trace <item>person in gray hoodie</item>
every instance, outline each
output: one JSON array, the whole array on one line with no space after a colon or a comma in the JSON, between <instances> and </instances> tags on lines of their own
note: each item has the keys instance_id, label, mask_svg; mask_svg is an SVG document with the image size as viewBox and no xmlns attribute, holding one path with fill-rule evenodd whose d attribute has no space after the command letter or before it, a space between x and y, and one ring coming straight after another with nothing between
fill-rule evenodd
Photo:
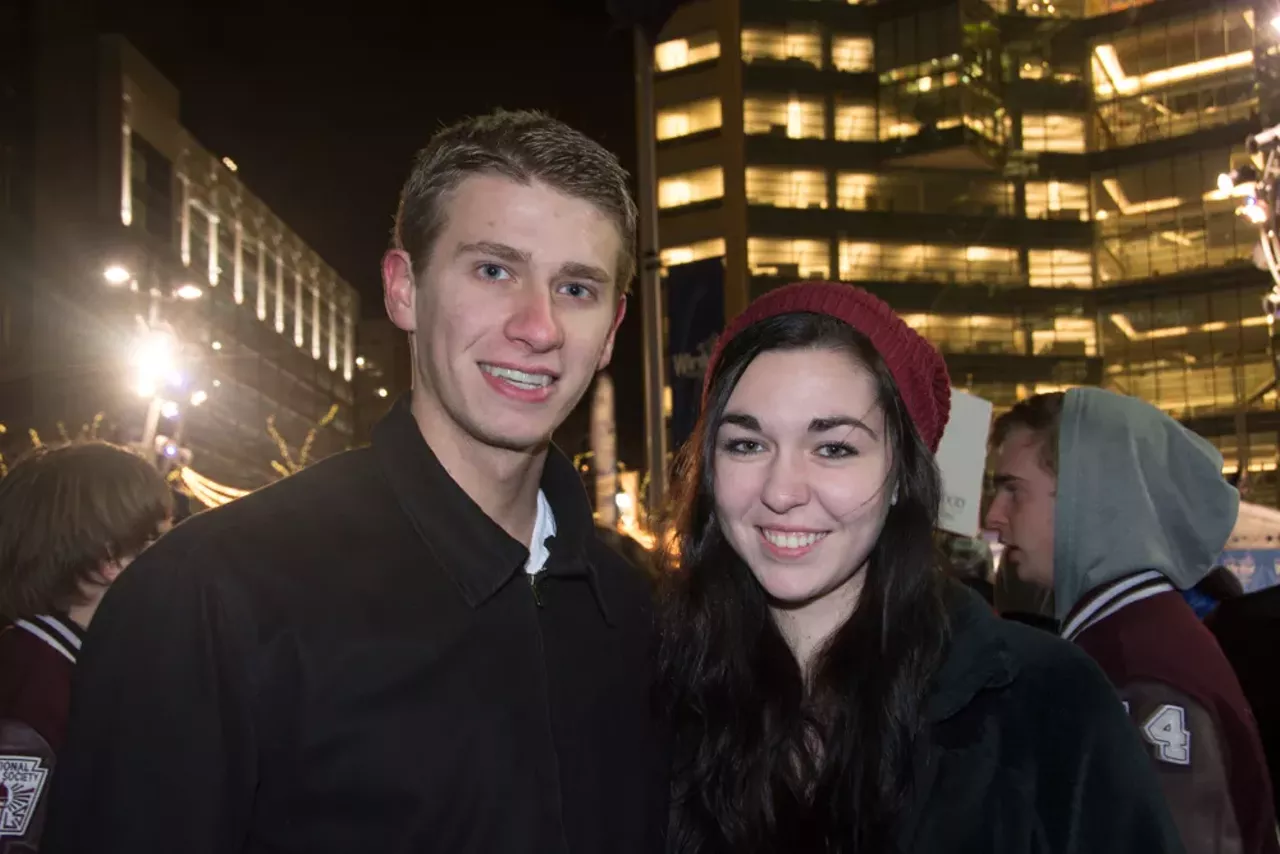
<instances>
[{"instance_id":1,"label":"person in gray hoodie","mask_svg":"<svg viewBox=\"0 0 1280 854\"><path fill-rule=\"evenodd\" d=\"M1235 523L1240 497L1222 475L1222 457L1211 444L1146 402L1094 387L1030 397L996 420L993 433L995 494L985 520L1006 546L1006 558L1021 578L1052 590L1062 634L1090 654L1109 676L1148 750L1189 852L1280 852L1269 780L1255 723L1236 677L1215 641L1177 591L1192 587L1210 572Z\"/></svg>"}]
</instances>

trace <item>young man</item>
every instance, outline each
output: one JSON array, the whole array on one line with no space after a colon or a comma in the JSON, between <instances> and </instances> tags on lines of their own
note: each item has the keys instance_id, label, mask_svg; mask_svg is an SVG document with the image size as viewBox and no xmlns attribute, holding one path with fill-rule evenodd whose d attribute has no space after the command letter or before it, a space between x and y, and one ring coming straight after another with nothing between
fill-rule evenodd
<instances>
[{"instance_id":1,"label":"young man","mask_svg":"<svg viewBox=\"0 0 1280 854\"><path fill-rule=\"evenodd\" d=\"M183 524L135 567L107 600L86 646L65 766L55 787L49 851L55 854L283 852L481 852L527 854L659 851L666 818L666 749L651 713L651 610L645 578L596 540L590 505L571 463L549 439L609 359L632 271L635 210L617 159L579 133L540 114L501 112L443 129L420 154L402 193L393 249L383 260L385 304L392 320L411 335L415 390L376 427L371 447L326 460L285 481Z\"/></svg>"},{"instance_id":2,"label":"young man","mask_svg":"<svg viewBox=\"0 0 1280 854\"><path fill-rule=\"evenodd\" d=\"M0 853L36 850L39 846L50 777L65 738L72 676L84 634L106 590L139 553L167 527L172 505L171 492L155 468L129 450L98 442L39 448L20 460L0 483L0 790Z\"/></svg>"},{"instance_id":3,"label":"young man","mask_svg":"<svg viewBox=\"0 0 1280 854\"><path fill-rule=\"evenodd\" d=\"M1269 779L1255 723L1236 677L1213 638L1175 588L1188 589L1209 573L1237 519L1238 494L1221 476L1221 455L1206 441L1147 403L1093 387L1029 398L996 420L993 436L996 492L985 522L1000 534L1010 563L1021 578L1052 590L1063 634L1095 658L1114 683L1152 757L1188 852L1279 853Z\"/></svg>"}]
</instances>

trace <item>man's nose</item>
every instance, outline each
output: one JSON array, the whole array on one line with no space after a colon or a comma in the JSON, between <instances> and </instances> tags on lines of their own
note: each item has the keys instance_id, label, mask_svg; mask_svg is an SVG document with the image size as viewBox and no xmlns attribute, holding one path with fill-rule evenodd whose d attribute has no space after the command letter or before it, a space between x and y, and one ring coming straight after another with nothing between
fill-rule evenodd
<instances>
[{"instance_id":1,"label":"man's nose","mask_svg":"<svg viewBox=\"0 0 1280 854\"><path fill-rule=\"evenodd\" d=\"M563 330L553 300L550 287L537 284L521 290L514 298L513 310L506 324L507 338L523 343L535 352L544 352L558 348L563 342Z\"/></svg>"}]
</instances>

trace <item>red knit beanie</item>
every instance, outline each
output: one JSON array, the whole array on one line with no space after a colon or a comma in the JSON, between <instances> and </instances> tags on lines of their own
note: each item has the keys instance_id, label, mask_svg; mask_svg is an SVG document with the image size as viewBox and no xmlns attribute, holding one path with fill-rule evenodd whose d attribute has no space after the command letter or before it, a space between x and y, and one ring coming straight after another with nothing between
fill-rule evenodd
<instances>
[{"instance_id":1,"label":"red knit beanie","mask_svg":"<svg viewBox=\"0 0 1280 854\"><path fill-rule=\"evenodd\" d=\"M750 326L771 317L793 313L811 313L825 315L842 321L867 337L892 374L915 428L931 451L936 452L950 414L951 386L944 359L931 344L903 321L886 303L864 290L851 285L827 282L800 282L770 291L754 301L728 325L717 341L706 370L702 404L705 411L712 377L726 344Z\"/></svg>"}]
</instances>

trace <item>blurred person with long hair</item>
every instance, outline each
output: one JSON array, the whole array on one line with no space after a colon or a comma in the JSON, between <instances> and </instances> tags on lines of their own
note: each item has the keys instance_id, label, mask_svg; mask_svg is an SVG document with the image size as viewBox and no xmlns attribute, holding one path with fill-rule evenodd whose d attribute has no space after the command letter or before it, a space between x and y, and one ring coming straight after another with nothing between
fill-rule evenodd
<instances>
[{"instance_id":1,"label":"blurred person with long hair","mask_svg":"<svg viewBox=\"0 0 1280 854\"><path fill-rule=\"evenodd\" d=\"M1113 691L1088 657L1052 635L999 619L977 596L944 577L932 545L942 486L934 455L950 412L950 382L941 355L879 300L859 288L831 283L802 283L767 293L728 326L709 363L700 422L682 454L677 487L679 566L669 570L663 604L662 664L665 710L674 726L674 776L668 850L680 854L779 852L1165 852L1182 850L1152 771Z\"/></svg>"}]
</instances>

